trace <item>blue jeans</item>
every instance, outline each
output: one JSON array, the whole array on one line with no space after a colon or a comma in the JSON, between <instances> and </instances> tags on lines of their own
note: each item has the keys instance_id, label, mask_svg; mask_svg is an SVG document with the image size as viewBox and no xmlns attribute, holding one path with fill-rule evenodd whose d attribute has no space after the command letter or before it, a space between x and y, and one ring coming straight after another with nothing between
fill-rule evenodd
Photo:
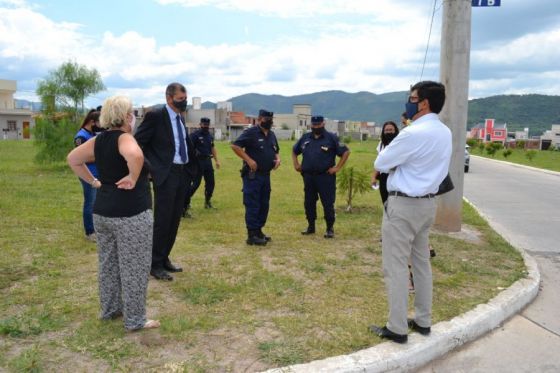
<instances>
[{"instance_id":1,"label":"blue jeans","mask_svg":"<svg viewBox=\"0 0 560 373\"><path fill-rule=\"evenodd\" d=\"M93 206L95 201L96 195L97 190L88 183L80 179L82 186L84 198L83 211L83 223L86 235L89 235L95 232L93 220Z\"/></svg>"}]
</instances>

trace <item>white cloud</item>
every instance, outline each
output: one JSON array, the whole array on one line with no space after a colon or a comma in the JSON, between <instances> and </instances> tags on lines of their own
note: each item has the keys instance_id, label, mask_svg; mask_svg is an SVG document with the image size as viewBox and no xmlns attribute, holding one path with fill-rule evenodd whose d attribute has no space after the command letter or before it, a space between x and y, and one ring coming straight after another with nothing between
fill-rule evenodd
<instances>
[{"instance_id":1,"label":"white cloud","mask_svg":"<svg viewBox=\"0 0 560 373\"><path fill-rule=\"evenodd\" d=\"M282 37L263 45L248 43L234 44L198 45L186 40L164 46L153 37L134 31L116 34L107 29L97 40L83 32L80 24L55 22L21 0L0 0L0 73L27 72L34 75L23 77L28 82L45 76L49 70L70 59L99 70L109 90L93 97L92 105L111 94L127 94L139 105L163 102L164 87L173 80L185 83L191 96L200 96L204 100L219 101L247 93L294 95L336 89L353 92L366 90L377 93L405 90L419 78L426 40L426 14L419 16L417 7L400 8L398 1L297 1L270 2L211 0L158 0L162 3L180 3L186 6L209 6L285 16L291 14L329 14L333 12L354 12L383 18L383 22L350 24L339 21L329 24L329 28L318 28L312 39ZM471 95L478 97L499 93L532 92L559 94L560 75L556 66L559 59L560 28L552 31L526 35L503 45L494 45L492 49L473 51L470 65L474 71L481 71L487 66L504 70L514 68L512 76L499 76L497 71L471 81ZM436 54L439 37L437 21L433 31L429 57L423 78L438 80L440 58ZM532 79L522 81L517 77L524 73ZM536 71L548 71L547 75L531 74Z\"/></svg>"},{"instance_id":2,"label":"white cloud","mask_svg":"<svg viewBox=\"0 0 560 373\"><path fill-rule=\"evenodd\" d=\"M413 16L417 15L415 7L404 8L400 5L398 0L377 0L373 1L355 0L272 0L265 1L258 0L156 0L159 4L166 5L174 4L189 7L200 7L202 6L213 7L224 10L233 10L289 18L328 15L353 14L362 15L371 15L379 19L389 22L406 19L410 19Z\"/></svg>"}]
</instances>

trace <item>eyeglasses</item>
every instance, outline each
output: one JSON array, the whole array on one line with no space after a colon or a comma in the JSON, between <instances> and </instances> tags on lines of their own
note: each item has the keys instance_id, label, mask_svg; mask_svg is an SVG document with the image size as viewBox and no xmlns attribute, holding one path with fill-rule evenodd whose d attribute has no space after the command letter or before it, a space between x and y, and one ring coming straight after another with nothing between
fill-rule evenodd
<instances>
[{"instance_id":1,"label":"eyeglasses","mask_svg":"<svg viewBox=\"0 0 560 373\"><path fill-rule=\"evenodd\" d=\"M418 96L409 96L408 98L408 102L411 103L417 103L424 100L425 99L422 99Z\"/></svg>"}]
</instances>

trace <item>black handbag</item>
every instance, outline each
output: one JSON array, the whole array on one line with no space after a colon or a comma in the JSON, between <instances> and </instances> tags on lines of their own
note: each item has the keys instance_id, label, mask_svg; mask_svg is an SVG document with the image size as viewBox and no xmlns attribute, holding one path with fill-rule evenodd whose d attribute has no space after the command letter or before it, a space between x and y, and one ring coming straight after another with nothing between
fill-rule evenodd
<instances>
[{"instance_id":1,"label":"black handbag","mask_svg":"<svg viewBox=\"0 0 560 373\"><path fill-rule=\"evenodd\" d=\"M454 189L454 185L451 178L449 172L447 175L441 183L436 194L437 195L445 194L446 193Z\"/></svg>"}]
</instances>

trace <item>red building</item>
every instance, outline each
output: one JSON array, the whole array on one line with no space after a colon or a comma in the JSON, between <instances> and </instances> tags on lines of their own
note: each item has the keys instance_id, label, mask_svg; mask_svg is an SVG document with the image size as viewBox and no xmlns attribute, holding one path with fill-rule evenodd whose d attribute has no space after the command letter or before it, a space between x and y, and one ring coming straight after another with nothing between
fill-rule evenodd
<instances>
[{"instance_id":1,"label":"red building","mask_svg":"<svg viewBox=\"0 0 560 373\"><path fill-rule=\"evenodd\" d=\"M499 124L495 123L494 119L486 119L484 124L478 124L470 129L470 137L479 140L483 142L501 142L503 145L506 141L507 137L507 123Z\"/></svg>"}]
</instances>

